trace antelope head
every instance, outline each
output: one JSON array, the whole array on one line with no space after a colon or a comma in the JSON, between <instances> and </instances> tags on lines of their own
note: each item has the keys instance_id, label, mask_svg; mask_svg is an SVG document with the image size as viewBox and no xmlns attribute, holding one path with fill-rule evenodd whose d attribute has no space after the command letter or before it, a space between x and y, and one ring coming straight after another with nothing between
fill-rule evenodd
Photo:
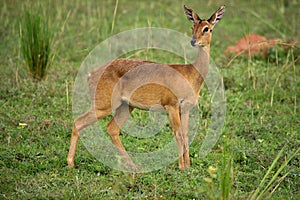
<instances>
[{"instance_id":1,"label":"antelope head","mask_svg":"<svg viewBox=\"0 0 300 200\"><path fill-rule=\"evenodd\" d=\"M225 10L225 6L221 6L208 20L202 19L191 9L186 6L184 6L184 10L187 17L193 24L193 26L192 30L193 36L191 41L191 45L193 46L208 47L210 44L212 35L212 31L214 27L222 18L224 14Z\"/></svg>"}]
</instances>

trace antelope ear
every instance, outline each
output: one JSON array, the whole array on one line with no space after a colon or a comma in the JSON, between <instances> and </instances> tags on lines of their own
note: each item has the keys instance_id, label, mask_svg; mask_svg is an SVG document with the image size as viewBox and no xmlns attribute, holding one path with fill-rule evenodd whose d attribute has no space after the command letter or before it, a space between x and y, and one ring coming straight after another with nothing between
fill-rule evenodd
<instances>
[{"instance_id":1,"label":"antelope ear","mask_svg":"<svg viewBox=\"0 0 300 200\"><path fill-rule=\"evenodd\" d=\"M225 12L225 6L221 6L207 21L214 27L222 18Z\"/></svg>"},{"instance_id":2,"label":"antelope ear","mask_svg":"<svg viewBox=\"0 0 300 200\"><path fill-rule=\"evenodd\" d=\"M193 11L193 10L184 5L184 11L187 17L187 19L194 23L202 21L198 15L194 12Z\"/></svg>"}]
</instances>

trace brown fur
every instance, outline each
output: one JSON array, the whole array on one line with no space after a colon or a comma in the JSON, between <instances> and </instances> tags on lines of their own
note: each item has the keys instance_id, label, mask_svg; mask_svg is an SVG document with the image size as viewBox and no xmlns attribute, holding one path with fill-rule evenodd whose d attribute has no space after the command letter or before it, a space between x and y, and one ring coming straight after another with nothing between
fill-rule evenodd
<instances>
[{"instance_id":1,"label":"brown fur","mask_svg":"<svg viewBox=\"0 0 300 200\"><path fill-rule=\"evenodd\" d=\"M134 168L134 165L122 144L119 137L120 129L129 117L131 111L135 108L149 110L166 110L169 116L171 125L178 145L179 163L179 169L183 170L190 165L188 146L188 125L189 109L196 104L201 87L205 77L208 72L209 62L209 52L212 31L203 32L203 28L207 27L212 30L215 24L222 18L224 11L224 7L221 7L208 21L199 19L199 16L190 9L185 6L185 12L189 20L194 23L192 45L199 48L198 58L194 64L181 65L177 64L171 64L169 65L146 61L130 59L118 59L108 63L104 66L97 68L90 73L88 79L89 89L92 96L92 105L91 109L76 119L72 130L71 143L68 158L68 166L73 168L77 141L81 130L91 124L115 111L115 115L108 125L107 130L113 143L119 151L128 165Z\"/></svg>"}]
</instances>

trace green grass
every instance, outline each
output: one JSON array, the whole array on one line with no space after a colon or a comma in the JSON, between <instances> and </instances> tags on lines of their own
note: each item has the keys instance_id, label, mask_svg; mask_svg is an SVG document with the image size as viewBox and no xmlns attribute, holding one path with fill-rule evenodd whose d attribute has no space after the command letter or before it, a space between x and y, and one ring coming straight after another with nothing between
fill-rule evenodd
<instances>
[{"instance_id":1,"label":"green grass","mask_svg":"<svg viewBox=\"0 0 300 200\"><path fill-rule=\"evenodd\" d=\"M46 16L36 11L26 11L20 24L20 31L21 51L24 59L26 63L29 70L29 74L35 81L39 81L45 79L47 74L48 69L51 63L53 56L52 48L53 36L53 31L49 26L48 21Z\"/></svg>"},{"instance_id":2,"label":"green grass","mask_svg":"<svg viewBox=\"0 0 300 200\"><path fill-rule=\"evenodd\" d=\"M6 0L0 2L0 38L0 106L0 199L7 199L143 199L250 199L253 195L275 199L300 199L300 167L299 163L300 133L299 97L300 78L299 46L284 49L279 46L271 50L268 58L255 57L251 58L241 56L233 59L222 55L228 45L232 45L245 34L254 32L272 38L282 38L286 41L299 41L300 28L297 22L300 5L295 1L291 1L288 7L284 7L284 1L275 1L271 4L258 1L243 1L237 0L229 2L197 1L190 2L180 1L147 1L119 0L116 8L116 1L65 1L61 4L54 1L40 1L50 20L56 23L54 49L56 56L49 71L47 80L36 84L28 77L26 68L20 52L19 29L19 22L24 13L23 6L32 7L36 6L30 1ZM190 148L191 168L183 172L179 171L175 162L159 170L137 175L132 179L131 175L111 169L98 161L86 150L82 142L79 143L75 160L75 169L68 169L66 162L73 119L72 112L72 90L75 77L82 61L97 44L112 35L130 29L149 26L170 28L191 35L191 24L186 19L183 13L182 4L186 4L198 11L199 15L206 18L222 4L226 4L227 8L225 16L215 29L211 49L211 55L221 72L226 90L227 106L226 121L221 138L208 156L202 159L196 157L210 121L210 99L208 89L204 87L199 100L199 107L201 111L201 128ZM165 127L159 134L152 138L140 140L123 135L122 140L127 149L154 150L158 142L161 146L173 136L169 127ZM170 63L182 62L182 58L157 50L135 51L125 56ZM134 115L136 122L143 122L145 115L136 111ZM103 121L103 127L109 117Z\"/></svg>"}]
</instances>

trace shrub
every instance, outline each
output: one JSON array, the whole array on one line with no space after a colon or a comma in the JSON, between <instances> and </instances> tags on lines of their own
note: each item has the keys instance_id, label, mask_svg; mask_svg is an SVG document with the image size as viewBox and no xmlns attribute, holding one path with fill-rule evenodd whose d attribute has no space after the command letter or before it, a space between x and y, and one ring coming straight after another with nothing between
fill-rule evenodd
<instances>
[{"instance_id":1,"label":"shrub","mask_svg":"<svg viewBox=\"0 0 300 200\"><path fill-rule=\"evenodd\" d=\"M45 15L41 15L37 12L33 13L26 11L24 18L21 20L20 29L21 52L22 52L24 59L29 70L29 74L35 81L39 81L45 79L46 77L49 66L53 57L52 51L51 47L53 39L53 33L49 27L48 20Z\"/></svg>"}]
</instances>

